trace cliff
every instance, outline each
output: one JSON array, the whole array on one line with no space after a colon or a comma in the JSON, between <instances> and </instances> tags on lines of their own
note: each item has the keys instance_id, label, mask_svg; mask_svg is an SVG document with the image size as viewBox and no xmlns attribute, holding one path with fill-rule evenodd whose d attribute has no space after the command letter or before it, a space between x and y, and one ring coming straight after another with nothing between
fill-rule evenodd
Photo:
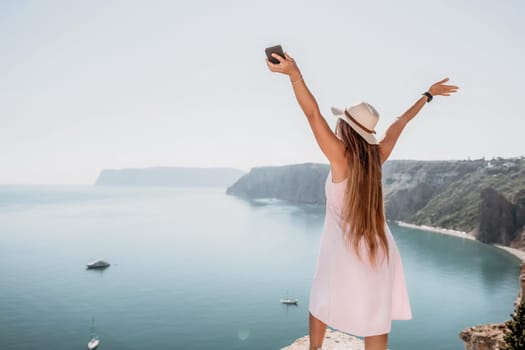
<instances>
[{"instance_id":1,"label":"cliff","mask_svg":"<svg viewBox=\"0 0 525 350\"><path fill-rule=\"evenodd\" d=\"M96 186L165 186L188 187L226 187L246 173L240 170L232 168L202 168L180 167L153 167L149 168L103 169L95 183Z\"/></svg>"},{"instance_id":2,"label":"cliff","mask_svg":"<svg viewBox=\"0 0 525 350\"><path fill-rule=\"evenodd\" d=\"M508 200L500 193L491 187L487 187L481 193L481 198L479 214L480 220L478 229L476 233L478 239L483 242L488 243L495 243L518 248L523 248L525 239L522 234L522 230L525 224L525 189L521 189L516 193L512 202Z\"/></svg>"},{"instance_id":3,"label":"cliff","mask_svg":"<svg viewBox=\"0 0 525 350\"><path fill-rule=\"evenodd\" d=\"M326 200L324 190L324 184L329 171L329 165L323 164L307 163L291 165L256 167L252 168L250 172L239 179L226 189L226 193L232 195L248 198L275 198L304 203L319 204L324 204Z\"/></svg>"},{"instance_id":4,"label":"cliff","mask_svg":"<svg viewBox=\"0 0 525 350\"><path fill-rule=\"evenodd\" d=\"M383 165L382 174L382 182L386 217L392 220L408 222L415 224L441 227L470 233L487 243L497 243L525 249L525 157L491 159L438 161L390 160ZM256 167L228 187L226 193L249 198L275 198L304 203L325 204L324 184L329 170L329 164L304 163L277 167Z\"/></svg>"},{"instance_id":5,"label":"cliff","mask_svg":"<svg viewBox=\"0 0 525 350\"><path fill-rule=\"evenodd\" d=\"M461 231L472 232L478 229L480 222L480 207L483 199L481 195L486 188L491 188L505 198L514 198L520 190L525 190L525 157L504 159L500 158L489 160L431 161L400 161L393 161L391 169L387 168L385 163L383 174L385 190L385 208L387 216L391 219L414 223L420 225L438 226Z\"/></svg>"}]
</instances>

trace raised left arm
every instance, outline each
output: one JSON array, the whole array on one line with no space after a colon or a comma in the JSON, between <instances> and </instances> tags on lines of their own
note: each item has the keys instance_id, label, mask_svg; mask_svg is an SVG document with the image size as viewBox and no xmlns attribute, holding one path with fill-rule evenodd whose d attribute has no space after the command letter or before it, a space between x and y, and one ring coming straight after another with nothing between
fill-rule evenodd
<instances>
[{"instance_id":1,"label":"raised left arm","mask_svg":"<svg viewBox=\"0 0 525 350\"><path fill-rule=\"evenodd\" d=\"M423 95L404 113L393 122L386 131L383 137L379 142L379 147L381 155L381 163L383 163L387 160L391 153L401 133L410 120L416 116L416 115L422 108L427 101L428 97Z\"/></svg>"}]
</instances>

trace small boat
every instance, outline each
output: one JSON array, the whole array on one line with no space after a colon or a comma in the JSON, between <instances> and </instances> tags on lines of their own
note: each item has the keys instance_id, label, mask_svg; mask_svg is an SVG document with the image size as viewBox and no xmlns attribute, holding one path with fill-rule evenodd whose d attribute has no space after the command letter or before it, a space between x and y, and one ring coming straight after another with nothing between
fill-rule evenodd
<instances>
[{"instance_id":1,"label":"small boat","mask_svg":"<svg viewBox=\"0 0 525 350\"><path fill-rule=\"evenodd\" d=\"M88 343L88 349L91 350L95 349L99 346L100 342L99 338L94 332L94 320L92 317L91 334L91 338L89 342Z\"/></svg>"},{"instance_id":2,"label":"small boat","mask_svg":"<svg viewBox=\"0 0 525 350\"><path fill-rule=\"evenodd\" d=\"M285 298L281 298L280 301L282 304L293 305L297 305L298 303L298 299L294 298L289 298L288 296L288 292L286 292L286 296Z\"/></svg>"},{"instance_id":3,"label":"small boat","mask_svg":"<svg viewBox=\"0 0 525 350\"><path fill-rule=\"evenodd\" d=\"M298 304L298 300L294 298L293 299L291 298L282 298L280 301L281 303L291 305L291 304L296 305Z\"/></svg>"},{"instance_id":4,"label":"small boat","mask_svg":"<svg viewBox=\"0 0 525 350\"><path fill-rule=\"evenodd\" d=\"M100 341L98 337L99 336L95 336L91 338L91 339L88 343L88 348L89 350L93 350L97 348L99 346L100 342Z\"/></svg>"},{"instance_id":5,"label":"small boat","mask_svg":"<svg viewBox=\"0 0 525 350\"><path fill-rule=\"evenodd\" d=\"M87 269L104 269L110 266L111 265L107 262L101 259L98 259L86 265L87 267Z\"/></svg>"}]
</instances>

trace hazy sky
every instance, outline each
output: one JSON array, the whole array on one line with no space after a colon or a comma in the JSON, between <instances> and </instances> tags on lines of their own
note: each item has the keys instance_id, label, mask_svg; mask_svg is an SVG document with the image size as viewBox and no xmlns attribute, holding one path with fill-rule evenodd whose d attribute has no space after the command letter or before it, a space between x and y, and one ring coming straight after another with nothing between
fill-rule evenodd
<instances>
[{"instance_id":1,"label":"hazy sky","mask_svg":"<svg viewBox=\"0 0 525 350\"><path fill-rule=\"evenodd\" d=\"M53 183L92 184L102 168L165 166L228 166L248 170L254 166L315 162L327 163L294 96L287 76L270 72L264 62L264 47L280 44L296 60L332 129L336 121L330 113L330 105L344 107L367 100L381 113L377 133L380 138L390 123L407 109L433 83L447 76L460 88L454 96L434 98L405 129L390 159L461 159L499 156L508 157L525 155L525 114L523 110L525 75L525 1L511 1L251 1L16 1L0 1L0 183L49 184Z\"/></svg>"}]
</instances>

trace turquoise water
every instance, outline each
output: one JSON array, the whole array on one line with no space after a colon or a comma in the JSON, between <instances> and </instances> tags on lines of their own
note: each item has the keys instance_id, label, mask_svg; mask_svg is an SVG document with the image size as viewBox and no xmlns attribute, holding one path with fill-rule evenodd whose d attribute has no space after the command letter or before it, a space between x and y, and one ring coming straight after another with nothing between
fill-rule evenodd
<instances>
[{"instance_id":1,"label":"turquoise water","mask_svg":"<svg viewBox=\"0 0 525 350\"><path fill-rule=\"evenodd\" d=\"M95 330L101 338L101 349L279 349L308 333L308 298L317 255L324 216L324 207L293 204L281 201L249 201L224 194L225 189L131 188L109 188L85 186L0 186L0 349L85 349L89 339L91 317L95 317ZM519 264L515 258L496 248L473 241L402 227L389 223L403 259L413 314L412 321L393 321L388 346L393 350L438 349L465 349L457 334L463 329L479 323L501 322L509 318L518 289ZM113 264L104 271L87 271L84 264L100 257ZM298 306L287 307L278 300L287 293L299 299Z\"/></svg>"}]
</instances>

